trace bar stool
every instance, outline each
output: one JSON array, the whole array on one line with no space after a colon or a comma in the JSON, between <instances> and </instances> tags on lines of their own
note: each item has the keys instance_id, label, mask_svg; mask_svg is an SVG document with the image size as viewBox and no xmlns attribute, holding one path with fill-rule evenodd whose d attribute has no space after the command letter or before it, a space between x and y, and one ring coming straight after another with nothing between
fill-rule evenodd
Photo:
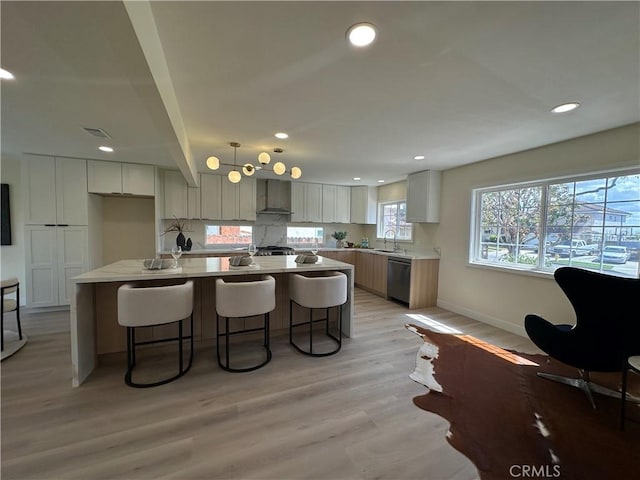
<instances>
[{"instance_id":1,"label":"bar stool","mask_svg":"<svg viewBox=\"0 0 640 480\"><path fill-rule=\"evenodd\" d=\"M259 281L227 282L222 279L216 279L216 324L217 332L216 337L217 357L218 363L222 369L231 372L248 372L265 366L271 359L269 324L271 311L275 310L275 278L269 275L264 275ZM230 355L229 340L232 335L244 334L263 330L264 334L263 346L266 352L266 359L258 364L241 368L231 368L230 363ZM230 319L239 320L263 314L263 326L256 328L244 328L239 330L229 331ZM225 337L225 362L222 361L220 353L220 338ZM225 327L224 332L220 331L220 317L225 318Z\"/></svg>"},{"instance_id":2,"label":"bar stool","mask_svg":"<svg viewBox=\"0 0 640 480\"><path fill-rule=\"evenodd\" d=\"M127 339L127 370L125 376L125 383L131 387L142 388L159 386L173 381L181 377L191 368L193 356L193 282L189 281L183 284L178 285L155 287L143 287L131 284L125 284L119 287L117 295L118 301L118 323L126 327ZM132 372L136 365L136 346L147 345L177 341L179 354L178 373L168 378L151 383L137 383L132 380ZM166 325L178 322L178 336L156 340L136 342L135 333L137 328ZM190 352L188 365L184 368L183 353L183 342L190 339ZM183 323L188 317L190 322L190 328L189 335L183 335Z\"/></svg>"},{"instance_id":3,"label":"bar stool","mask_svg":"<svg viewBox=\"0 0 640 480\"><path fill-rule=\"evenodd\" d=\"M1 333L0 346L0 350L4 352L4 314L14 311L16 312L16 319L19 339L22 340L23 338L21 327L19 309L19 281L15 276L6 280L1 280L2 314L0 317L0 329ZM5 298L5 295L11 295L15 293L15 299L11 298Z\"/></svg>"},{"instance_id":4,"label":"bar stool","mask_svg":"<svg viewBox=\"0 0 640 480\"><path fill-rule=\"evenodd\" d=\"M289 341L297 350L304 354L317 357L332 355L336 353L341 349L342 339L342 306L347 302L347 278L345 274L340 272L332 272L323 276L306 276L299 274L292 274L289 278L290 306ZM313 323L325 322L325 335L336 343L336 348L330 351L319 353L313 353ZM309 349L305 350L295 343L293 336L293 328L307 325L309 329ZM308 321L299 323L293 323L293 303L309 309ZM332 307L338 307L338 337L332 335L329 330L329 312ZM313 309L325 308L325 317L320 319L313 319Z\"/></svg>"},{"instance_id":5,"label":"bar stool","mask_svg":"<svg viewBox=\"0 0 640 480\"><path fill-rule=\"evenodd\" d=\"M623 373L622 391L621 400L622 403L621 408L621 430L624 430L625 413L625 409L627 392L627 376L629 369L637 374L640 374L640 355L638 356L632 356L628 358L627 363L624 368Z\"/></svg>"}]
</instances>

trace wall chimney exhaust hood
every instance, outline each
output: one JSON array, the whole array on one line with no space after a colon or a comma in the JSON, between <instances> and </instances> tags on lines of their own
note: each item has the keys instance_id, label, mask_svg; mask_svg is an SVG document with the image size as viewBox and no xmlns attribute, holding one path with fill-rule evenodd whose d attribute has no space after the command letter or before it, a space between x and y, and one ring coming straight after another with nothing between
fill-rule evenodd
<instances>
[{"instance_id":1,"label":"wall chimney exhaust hood","mask_svg":"<svg viewBox=\"0 0 640 480\"><path fill-rule=\"evenodd\" d=\"M258 206L257 213L262 214L274 214L287 215L292 214L290 204L291 196L290 181L272 180L258 180L257 185L257 204Z\"/></svg>"}]
</instances>

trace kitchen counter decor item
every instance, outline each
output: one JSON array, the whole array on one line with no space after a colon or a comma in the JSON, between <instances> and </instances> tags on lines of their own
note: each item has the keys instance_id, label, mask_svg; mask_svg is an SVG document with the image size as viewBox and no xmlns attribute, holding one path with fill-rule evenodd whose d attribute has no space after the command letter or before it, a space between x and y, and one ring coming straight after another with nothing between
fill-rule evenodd
<instances>
[{"instance_id":1,"label":"kitchen counter decor item","mask_svg":"<svg viewBox=\"0 0 640 480\"><path fill-rule=\"evenodd\" d=\"M336 239L336 247L339 248L343 248L344 246L344 240L347 236L347 232L345 232L337 231L332 234L332 238Z\"/></svg>"},{"instance_id":2,"label":"kitchen counter decor item","mask_svg":"<svg viewBox=\"0 0 640 480\"><path fill-rule=\"evenodd\" d=\"M188 249L186 248L187 242L183 232L187 231L186 228L186 222L182 221L175 217L174 218L165 229L162 235L172 232L178 232L176 239L176 245L181 247L182 251L186 251L190 250L190 246Z\"/></svg>"}]
</instances>

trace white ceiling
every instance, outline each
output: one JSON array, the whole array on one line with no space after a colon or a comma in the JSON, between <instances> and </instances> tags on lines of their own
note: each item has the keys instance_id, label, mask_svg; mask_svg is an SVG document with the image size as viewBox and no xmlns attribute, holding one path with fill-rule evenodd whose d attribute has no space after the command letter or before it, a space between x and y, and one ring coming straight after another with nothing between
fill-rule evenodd
<instances>
[{"instance_id":1,"label":"white ceiling","mask_svg":"<svg viewBox=\"0 0 640 480\"><path fill-rule=\"evenodd\" d=\"M139 2L125 7L121 2L4 2L0 3L2 27L1 62L17 79L2 82L2 153L26 152L155 164L205 172L205 159L212 154L230 162L234 157L229 141L241 142L237 162L255 161L258 151L281 147L286 151L277 158L302 168L305 181L356 185L351 177L360 176L365 184L404 179L407 173L428 169L446 169L640 121L640 2ZM345 40L346 28L362 20L378 26L378 41L363 50L350 47ZM114 155L97 151L102 141L83 132L82 127L101 127L113 137ZM549 113L552 106L570 101L581 102L579 110L563 115ZM274 132L289 132L289 140L276 140ZM425 160L412 159L421 153Z\"/></svg>"}]
</instances>

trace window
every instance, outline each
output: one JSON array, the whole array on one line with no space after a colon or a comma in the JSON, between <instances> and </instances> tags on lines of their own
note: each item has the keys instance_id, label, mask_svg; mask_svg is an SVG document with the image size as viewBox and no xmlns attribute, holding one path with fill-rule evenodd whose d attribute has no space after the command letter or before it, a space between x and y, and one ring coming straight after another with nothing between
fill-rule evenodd
<instances>
[{"instance_id":1,"label":"window","mask_svg":"<svg viewBox=\"0 0 640 480\"><path fill-rule=\"evenodd\" d=\"M640 248L640 176L636 171L587 177L556 179L518 185L501 186L474 190L474 205L471 243L470 262L510 268L551 272L557 267L566 265L623 276L638 277L638 252ZM624 247L622 255L608 255L608 246Z\"/></svg>"},{"instance_id":2,"label":"window","mask_svg":"<svg viewBox=\"0 0 640 480\"><path fill-rule=\"evenodd\" d=\"M395 235L396 240L407 241L412 241L412 236L413 228L412 224L406 222L406 200L399 201L380 203L378 207L377 237L381 239L385 238L385 233L387 238L392 239L391 232Z\"/></svg>"},{"instance_id":3,"label":"window","mask_svg":"<svg viewBox=\"0 0 640 480\"><path fill-rule=\"evenodd\" d=\"M237 225L233 226L227 225L206 225L205 230L205 246L223 246L227 247L232 246L245 246L253 243L253 226Z\"/></svg>"},{"instance_id":4,"label":"window","mask_svg":"<svg viewBox=\"0 0 640 480\"><path fill-rule=\"evenodd\" d=\"M323 227L293 227L287 226L287 244L302 246L314 243L323 244L324 232Z\"/></svg>"}]
</instances>

